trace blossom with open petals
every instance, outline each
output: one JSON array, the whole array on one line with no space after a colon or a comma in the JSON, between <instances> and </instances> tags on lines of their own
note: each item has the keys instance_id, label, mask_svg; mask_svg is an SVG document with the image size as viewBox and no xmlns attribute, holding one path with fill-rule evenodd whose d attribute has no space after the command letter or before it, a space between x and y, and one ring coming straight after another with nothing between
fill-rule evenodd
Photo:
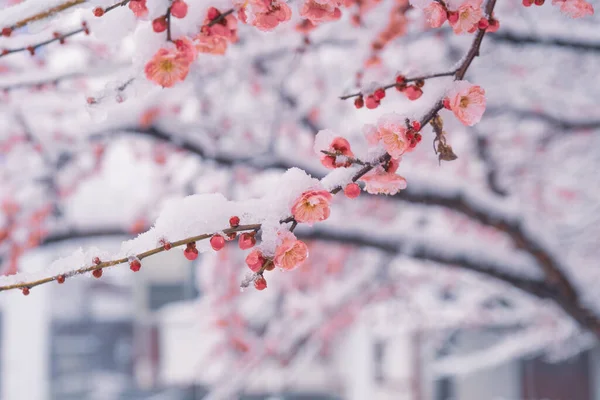
<instances>
[{"instance_id":1,"label":"blossom with open petals","mask_svg":"<svg viewBox=\"0 0 600 400\"><path fill-rule=\"evenodd\" d=\"M378 122L376 135L383 144L388 154L395 159L400 157L405 153L413 150L415 146L411 146L411 139L407 136L409 133L404 121L399 116L393 115L391 116L383 116Z\"/></svg>"},{"instance_id":2,"label":"blossom with open petals","mask_svg":"<svg viewBox=\"0 0 600 400\"><path fill-rule=\"evenodd\" d=\"M297 199L292 207L292 214L297 222L312 224L316 222L322 221L328 218L330 214L330 208L329 204L332 198L332 194L324 190L314 190L310 191L306 191Z\"/></svg>"},{"instance_id":3,"label":"blossom with open petals","mask_svg":"<svg viewBox=\"0 0 600 400\"><path fill-rule=\"evenodd\" d=\"M427 20L429 24L432 28L438 28L442 26L447 19L447 12L445 8L441 4L437 2L431 2L424 10Z\"/></svg>"},{"instance_id":4,"label":"blossom with open petals","mask_svg":"<svg viewBox=\"0 0 600 400\"><path fill-rule=\"evenodd\" d=\"M189 62L193 62L196 58L198 53L196 48L194 44L190 38L184 36L180 38L175 40L174 43L178 52Z\"/></svg>"},{"instance_id":5,"label":"blossom with open petals","mask_svg":"<svg viewBox=\"0 0 600 400\"><path fill-rule=\"evenodd\" d=\"M128 5L136 17L140 18L145 17L148 13L148 9L146 5L146 0L133 0L135 1L130 1Z\"/></svg>"},{"instance_id":6,"label":"blossom with open petals","mask_svg":"<svg viewBox=\"0 0 600 400\"><path fill-rule=\"evenodd\" d=\"M295 268L305 261L308 257L308 247L304 242L297 240L293 234L290 234L285 237L280 245L276 248L273 260L275 266L287 270L291 270Z\"/></svg>"},{"instance_id":7,"label":"blossom with open petals","mask_svg":"<svg viewBox=\"0 0 600 400\"><path fill-rule=\"evenodd\" d=\"M552 5L560 5L561 12L566 15L572 18L581 18L590 15L594 15L594 9L592 5L584 0L553 0Z\"/></svg>"},{"instance_id":8,"label":"blossom with open petals","mask_svg":"<svg viewBox=\"0 0 600 400\"><path fill-rule=\"evenodd\" d=\"M360 179L366 184L365 189L368 193L375 194L379 194L394 195L408 186L405 178L392 172L387 172L382 167L378 167Z\"/></svg>"},{"instance_id":9,"label":"blossom with open petals","mask_svg":"<svg viewBox=\"0 0 600 400\"><path fill-rule=\"evenodd\" d=\"M288 5L284 2L277 0L250 0L245 2L239 7L238 15L241 21L252 25L263 31L268 31L274 29L281 23L290 20L292 13Z\"/></svg>"},{"instance_id":10,"label":"blossom with open petals","mask_svg":"<svg viewBox=\"0 0 600 400\"><path fill-rule=\"evenodd\" d=\"M479 22L483 15L481 7L481 1L477 0L467 0L459 6L457 10L451 13L448 18L450 24L456 34L467 33L465 32L473 33L477 28Z\"/></svg>"},{"instance_id":11,"label":"blossom with open petals","mask_svg":"<svg viewBox=\"0 0 600 400\"><path fill-rule=\"evenodd\" d=\"M335 137L332 141L328 149L329 152L339 154L339 156L335 156L329 155L322 153L320 154L321 162L325 167L332 169L340 167L347 167L351 165L351 163L343 159L343 157L355 157L351 150L349 142L345 138L339 137Z\"/></svg>"},{"instance_id":12,"label":"blossom with open petals","mask_svg":"<svg viewBox=\"0 0 600 400\"><path fill-rule=\"evenodd\" d=\"M333 21L341 18L341 13L338 2L334 0L304 0L301 6L300 15L314 23Z\"/></svg>"},{"instance_id":13,"label":"blossom with open petals","mask_svg":"<svg viewBox=\"0 0 600 400\"><path fill-rule=\"evenodd\" d=\"M176 83L185 79L189 71L190 63L187 57L175 49L167 49L161 48L145 66L145 74L148 79L164 87L171 87Z\"/></svg>"},{"instance_id":14,"label":"blossom with open petals","mask_svg":"<svg viewBox=\"0 0 600 400\"><path fill-rule=\"evenodd\" d=\"M485 90L479 86L473 85L467 81L457 81L452 89L448 92L449 107L457 118L464 124L468 126L472 126L480 121L486 107Z\"/></svg>"}]
</instances>

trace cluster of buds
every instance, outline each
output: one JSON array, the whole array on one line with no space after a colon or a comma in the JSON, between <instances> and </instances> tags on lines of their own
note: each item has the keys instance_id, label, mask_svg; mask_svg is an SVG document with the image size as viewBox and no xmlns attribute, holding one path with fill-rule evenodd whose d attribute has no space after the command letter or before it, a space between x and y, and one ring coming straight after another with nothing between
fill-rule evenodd
<instances>
[{"instance_id":1,"label":"cluster of buds","mask_svg":"<svg viewBox=\"0 0 600 400\"><path fill-rule=\"evenodd\" d=\"M409 100L413 101L419 99L423 93L422 89L426 82L422 79L418 79L413 82L415 83L411 85L407 84L406 78L402 75L397 75L396 80L395 89L404 94Z\"/></svg>"},{"instance_id":2,"label":"cluster of buds","mask_svg":"<svg viewBox=\"0 0 600 400\"><path fill-rule=\"evenodd\" d=\"M424 79L416 79L413 84L408 84L406 77L402 75L397 75L395 84L384 87L377 88L373 93L368 95L365 97L361 94L355 99L354 104L357 109L359 109L365 106L369 109L375 109L380 105L382 100L386 95L386 90L393 87L397 90L405 95L408 99L413 101L419 99L423 93L422 89L425 84Z\"/></svg>"},{"instance_id":3,"label":"cluster of buds","mask_svg":"<svg viewBox=\"0 0 600 400\"><path fill-rule=\"evenodd\" d=\"M545 2L545 0L522 0L522 4L526 7L529 7L535 4L537 6L542 6Z\"/></svg>"}]
</instances>

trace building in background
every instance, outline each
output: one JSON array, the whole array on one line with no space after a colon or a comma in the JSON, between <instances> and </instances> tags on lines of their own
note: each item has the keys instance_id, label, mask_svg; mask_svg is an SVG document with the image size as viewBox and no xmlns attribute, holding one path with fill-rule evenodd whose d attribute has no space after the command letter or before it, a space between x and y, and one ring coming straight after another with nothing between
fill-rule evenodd
<instances>
[{"instance_id":1,"label":"building in background","mask_svg":"<svg viewBox=\"0 0 600 400\"><path fill-rule=\"evenodd\" d=\"M203 398L207 391L201 377L204 366L196 357L194 350L203 339L191 328L199 317L194 311L194 299L202 295L196 290L195 266L182 257L176 257L171 253L163 253L145 261L142 270L134 275L126 268L107 269L100 280L83 277L70 278L64 285L44 285L34 288L27 298L19 292L4 292L0 298L0 392L2 400L132 400L136 399L195 400ZM501 399L600 400L600 350L591 350L559 364L548 364L540 358L512 361L461 377L439 378L432 374L427 360L433 358L426 334L378 336L365 324L352 325L327 368L335 368L345 392L336 396L326 395L327 387L318 383L319 365L308 365L299 378L297 388L277 393L259 389L245 395L243 399L321 400L341 398L352 400L492 400ZM66 249L59 247L41 249L23 258L23 265L34 270L47 264ZM475 349L489 338L481 333L461 335L457 348L467 351ZM101 246L109 248L118 242L108 241Z\"/></svg>"}]
</instances>

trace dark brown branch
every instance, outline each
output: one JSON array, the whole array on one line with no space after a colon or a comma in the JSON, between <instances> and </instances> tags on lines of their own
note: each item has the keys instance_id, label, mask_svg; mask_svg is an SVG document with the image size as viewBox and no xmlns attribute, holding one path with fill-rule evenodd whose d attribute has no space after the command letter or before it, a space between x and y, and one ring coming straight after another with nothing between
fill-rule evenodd
<instances>
[{"instance_id":1,"label":"dark brown branch","mask_svg":"<svg viewBox=\"0 0 600 400\"><path fill-rule=\"evenodd\" d=\"M25 26L32 22L38 21L52 16L65 10L85 2L85 0L71 0L59 5L51 8L45 11L23 19L19 21L13 25L9 27L12 30ZM1 28L5 27L0 27Z\"/></svg>"},{"instance_id":2,"label":"dark brown branch","mask_svg":"<svg viewBox=\"0 0 600 400\"><path fill-rule=\"evenodd\" d=\"M485 114L486 118L499 115L510 114L521 119L536 119L551 125L559 129L572 131L594 129L600 129L600 120L577 120L557 117L551 114L541 112L512 108L502 106L504 107L487 107Z\"/></svg>"},{"instance_id":3,"label":"dark brown branch","mask_svg":"<svg viewBox=\"0 0 600 400\"><path fill-rule=\"evenodd\" d=\"M70 37L78 34L82 32L89 32L87 25L82 28L76 29L66 33L58 35L52 38L45 41L36 43L31 45L17 48L9 49L4 49L0 51L0 58L7 56L8 55L28 51L33 55L36 49L47 45L56 42L64 42L64 40Z\"/></svg>"},{"instance_id":4,"label":"dark brown branch","mask_svg":"<svg viewBox=\"0 0 600 400\"><path fill-rule=\"evenodd\" d=\"M141 261L143 259L167 250L162 246L144 252L127 257L101 262L97 264L92 264L90 259L90 265L86 266L59 274L31 281L17 283L8 285L0 286L0 291L16 289L29 289L37 286L73 276L83 274L94 271L123 264L130 262L130 258L136 258ZM208 239L212 237L215 233L208 233L186 238L176 241L170 242L172 248L179 247L190 243ZM248 231L256 231L260 229L261 224L254 224L252 225L241 225L237 227L224 229L221 231L226 235L230 233Z\"/></svg>"},{"instance_id":5,"label":"dark brown branch","mask_svg":"<svg viewBox=\"0 0 600 400\"><path fill-rule=\"evenodd\" d=\"M492 40L497 42L523 46L528 45L544 46L557 47L561 47L578 51L582 51L595 52L600 51L600 43L596 42L590 42L572 41L568 39L556 38L544 38L531 35L526 35L502 30L490 36Z\"/></svg>"},{"instance_id":6,"label":"dark brown branch","mask_svg":"<svg viewBox=\"0 0 600 400\"><path fill-rule=\"evenodd\" d=\"M233 13L236 10L232 9L230 9L225 12L220 14L215 18L208 23L207 26L210 27L220 22L229 15Z\"/></svg>"},{"instance_id":7,"label":"dark brown branch","mask_svg":"<svg viewBox=\"0 0 600 400\"><path fill-rule=\"evenodd\" d=\"M456 72L456 70L452 70L445 72L432 74L408 78L403 81L405 83L409 83L421 80L425 80L434 78L441 77L453 76ZM367 95L369 93L358 92L346 95L338 97L342 100L345 100L350 98ZM381 86L380 88L386 90L397 87L398 86L397 82Z\"/></svg>"}]
</instances>

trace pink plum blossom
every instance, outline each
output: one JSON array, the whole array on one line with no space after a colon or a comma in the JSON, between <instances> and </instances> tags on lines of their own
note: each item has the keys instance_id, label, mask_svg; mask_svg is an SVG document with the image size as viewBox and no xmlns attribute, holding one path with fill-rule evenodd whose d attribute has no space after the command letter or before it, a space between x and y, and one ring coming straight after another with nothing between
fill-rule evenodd
<instances>
[{"instance_id":1,"label":"pink plum blossom","mask_svg":"<svg viewBox=\"0 0 600 400\"><path fill-rule=\"evenodd\" d=\"M284 2L276 0L252 0L246 1L240 6L238 13L239 18L244 22L252 25L263 31L269 31L274 29L281 23L290 20L292 13L288 5Z\"/></svg>"},{"instance_id":2,"label":"pink plum blossom","mask_svg":"<svg viewBox=\"0 0 600 400\"><path fill-rule=\"evenodd\" d=\"M553 0L552 3L554 5L560 5L560 9L562 13L572 18L581 18L590 15L594 15L594 9L592 5L584 0Z\"/></svg>"},{"instance_id":3,"label":"pink plum blossom","mask_svg":"<svg viewBox=\"0 0 600 400\"><path fill-rule=\"evenodd\" d=\"M450 108L456 117L464 124L468 126L472 126L479 122L484 112L486 107L485 90L479 86L473 85L467 81L457 81L452 89L448 93L448 103Z\"/></svg>"},{"instance_id":4,"label":"pink plum blossom","mask_svg":"<svg viewBox=\"0 0 600 400\"><path fill-rule=\"evenodd\" d=\"M405 153L413 150L415 146L411 146L411 140L407 135L409 131L401 117L395 115L383 116L378 122L377 129L377 137L383 144L387 152L392 158L396 159L400 157Z\"/></svg>"},{"instance_id":5,"label":"pink plum blossom","mask_svg":"<svg viewBox=\"0 0 600 400\"><path fill-rule=\"evenodd\" d=\"M423 10L427 18L429 25L433 28L438 28L442 26L447 19L447 12L445 8L441 4L437 2L432 2Z\"/></svg>"},{"instance_id":6,"label":"pink plum blossom","mask_svg":"<svg viewBox=\"0 0 600 400\"><path fill-rule=\"evenodd\" d=\"M185 79L189 71L190 64L188 57L175 49L167 49L161 48L145 66L145 74L148 79L164 87L171 87L176 83Z\"/></svg>"},{"instance_id":7,"label":"pink plum blossom","mask_svg":"<svg viewBox=\"0 0 600 400\"><path fill-rule=\"evenodd\" d=\"M341 10L337 7L341 4L334 0L304 0L301 6L300 15L314 23L333 21L341 18Z\"/></svg>"},{"instance_id":8,"label":"pink plum blossom","mask_svg":"<svg viewBox=\"0 0 600 400\"><path fill-rule=\"evenodd\" d=\"M329 204L332 198L332 194L324 190L313 190L311 191L306 191L297 199L292 207L292 214L297 222L306 223L311 225L315 222L319 222L327 219L330 214L330 208Z\"/></svg>"},{"instance_id":9,"label":"pink plum blossom","mask_svg":"<svg viewBox=\"0 0 600 400\"><path fill-rule=\"evenodd\" d=\"M281 244L276 249L273 261L275 266L287 270L292 270L304 262L308 257L308 247L304 242L297 240L295 236L288 232L288 235L284 236Z\"/></svg>"},{"instance_id":10,"label":"pink plum blossom","mask_svg":"<svg viewBox=\"0 0 600 400\"><path fill-rule=\"evenodd\" d=\"M458 34L469 32L470 33L476 30L479 22L483 15L481 8L481 1L475 0L467 0L459 6L457 10L452 13L448 18L449 22L452 27L454 32Z\"/></svg>"},{"instance_id":11,"label":"pink plum blossom","mask_svg":"<svg viewBox=\"0 0 600 400\"><path fill-rule=\"evenodd\" d=\"M354 155L350 148L349 142L345 139L341 137L335 137L332 141L328 149L329 152L336 153L342 156L350 157L354 157ZM349 162L344 161L340 161L338 157L336 157L322 153L320 155L321 159L321 163L326 167L332 169L340 167L347 167L351 165Z\"/></svg>"},{"instance_id":12,"label":"pink plum blossom","mask_svg":"<svg viewBox=\"0 0 600 400\"><path fill-rule=\"evenodd\" d=\"M383 167L379 166L359 179L366 183L365 189L368 193L375 194L379 194L394 195L401 190L406 188L407 183L405 178L392 172L386 171Z\"/></svg>"}]
</instances>

